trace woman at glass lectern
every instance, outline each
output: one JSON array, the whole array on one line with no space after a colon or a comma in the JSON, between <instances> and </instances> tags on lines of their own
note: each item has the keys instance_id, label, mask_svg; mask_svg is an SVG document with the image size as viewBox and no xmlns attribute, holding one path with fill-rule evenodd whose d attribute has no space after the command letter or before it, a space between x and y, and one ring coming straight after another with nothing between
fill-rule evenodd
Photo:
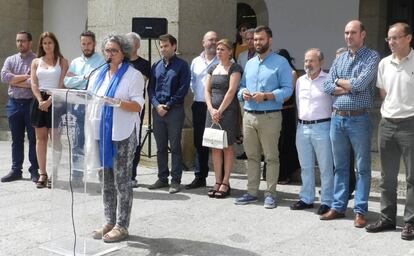
<instances>
[{"instance_id":1,"label":"woman at glass lectern","mask_svg":"<svg viewBox=\"0 0 414 256\"><path fill-rule=\"evenodd\" d=\"M127 238L133 199L133 191L131 179L132 164L139 131L140 117L139 113L143 107L144 101L143 95L144 89L144 80L142 74L131 66L128 61L131 47L126 38L120 35L107 35L103 40L102 51L108 63L94 74L91 78L88 90L103 98L106 103L97 112L100 117L95 127L102 130L94 133L99 143L100 162L104 170L103 185L103 194L104 212L106 223L100 228L93 232L93 238L101 239L105 242L117 242Z\"/></svg>"}]
</instances>

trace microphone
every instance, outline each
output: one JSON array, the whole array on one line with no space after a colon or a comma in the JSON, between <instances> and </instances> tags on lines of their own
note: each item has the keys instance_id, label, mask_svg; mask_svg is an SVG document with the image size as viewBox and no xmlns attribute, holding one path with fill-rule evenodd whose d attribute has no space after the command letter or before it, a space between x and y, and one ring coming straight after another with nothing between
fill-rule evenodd
<instances>
[{"instance_id":1,"label":"microphone","mask_svg":"<svg viewBox=\"0 0 414 256\"><path fill-rule=\"evenodd\" d=\"M109 65L111 63L112 59L110 58L108 58L105 63L104 63L91 71L87 77L88 77L87 79L87 83L85 89L86 90L88 90L89 83L91 75L96 71L105 65Z\"/></svg>"}]
</instances>

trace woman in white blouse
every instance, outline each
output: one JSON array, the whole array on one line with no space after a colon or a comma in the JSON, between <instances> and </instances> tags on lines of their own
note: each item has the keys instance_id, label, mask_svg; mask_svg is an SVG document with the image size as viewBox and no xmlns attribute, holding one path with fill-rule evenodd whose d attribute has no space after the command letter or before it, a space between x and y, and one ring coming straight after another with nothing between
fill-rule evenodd
<instances>
[{"instance_id":1,"label":"woman in white blouse","mask_svg":"<svg viewBox=\"0 0 414 256\"><path fill-rule=\"evenodd\" d=\"M37 58L32 61L31 68L31 88L34 96L30 115L31 121L31 125L35 127L36 141L36 150L39 167L39 178L36 184L38 188L50 187L50 180L48 183L48 177L46 169L46 161L48 138L58 134L52 131L52 96L46 93L48 89L59 88L63 88L63 80L68 68L68 61L62 56L57 38L52 32L43 32L40 37L37 54ZM61 146L59 139L54 139L55 146L55 150L59 150Z\"/></svg>"},{"instance_id":2,"label":"woman in white blouse","mask_svg":"<svg viewBox=\"0 0 414 256\"><path fill-rule=\"evenodd\" d=\"M103 227L93 232L93 238L102 239L106 242L118 242L128 237L128 230L133 198L133 192L131 178L132 164L137 141L140 121L139 115L144 103L143 93L144 89L144 80L142 74L129 65L128 59L131 47L126 38L120 35L109 35L103 40L102 47L103 53L108 63L93 75L89 84L89 90L105 99L107 103L97 112L100 118L96 126L103 130L96 133L99 144L101 166L104 168L103 189L104 212L106 221Z\"/></svg>"}]
</instances>

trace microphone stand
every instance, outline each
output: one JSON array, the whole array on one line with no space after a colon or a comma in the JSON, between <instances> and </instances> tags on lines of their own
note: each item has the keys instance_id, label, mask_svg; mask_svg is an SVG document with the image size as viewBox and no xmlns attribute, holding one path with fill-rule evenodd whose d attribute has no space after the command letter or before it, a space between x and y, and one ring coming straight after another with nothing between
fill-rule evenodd
<instances>
[{"instance_id":1,"label":"microphone stand","mask_svg":"<svg viewBox=\"0 0 414 256\"><path fill-rule=\"evenodd\" d=\"M89 82L92 74L105 65L109 64L107 65L109 65L110 62L111 64L112 59L108 59L107 61L106 59L106 62L96 68L91 71L87 77L87 83L85 87L85 90L88 90Z\"/></svg>"}]
</instances>

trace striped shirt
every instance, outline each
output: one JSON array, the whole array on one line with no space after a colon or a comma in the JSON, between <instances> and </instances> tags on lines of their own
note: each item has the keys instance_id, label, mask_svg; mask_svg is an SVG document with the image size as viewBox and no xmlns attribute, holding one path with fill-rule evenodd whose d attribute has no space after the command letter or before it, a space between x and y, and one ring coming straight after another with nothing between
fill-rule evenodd
<instances>
[{"instance_id":1,"label":"striped shirt","mask_svg":"<svg viewBox=\"0 0 414 256\"><path fill-rule=\"evenodd\" d=\"M374 96L374 92L376 83L376 79L378 64L380 60L379 54L375 51L364 46L357 50L355 54L354 54L349 50L336 58L329 72L328 80L324 84L324 92L331 95L334 93L336 85L335 82L336 78L348 80L352 88L350 92L342 95L333 96L333 107L339 110L360 110L372 108Z\"/></svg>"}]
</instances>

